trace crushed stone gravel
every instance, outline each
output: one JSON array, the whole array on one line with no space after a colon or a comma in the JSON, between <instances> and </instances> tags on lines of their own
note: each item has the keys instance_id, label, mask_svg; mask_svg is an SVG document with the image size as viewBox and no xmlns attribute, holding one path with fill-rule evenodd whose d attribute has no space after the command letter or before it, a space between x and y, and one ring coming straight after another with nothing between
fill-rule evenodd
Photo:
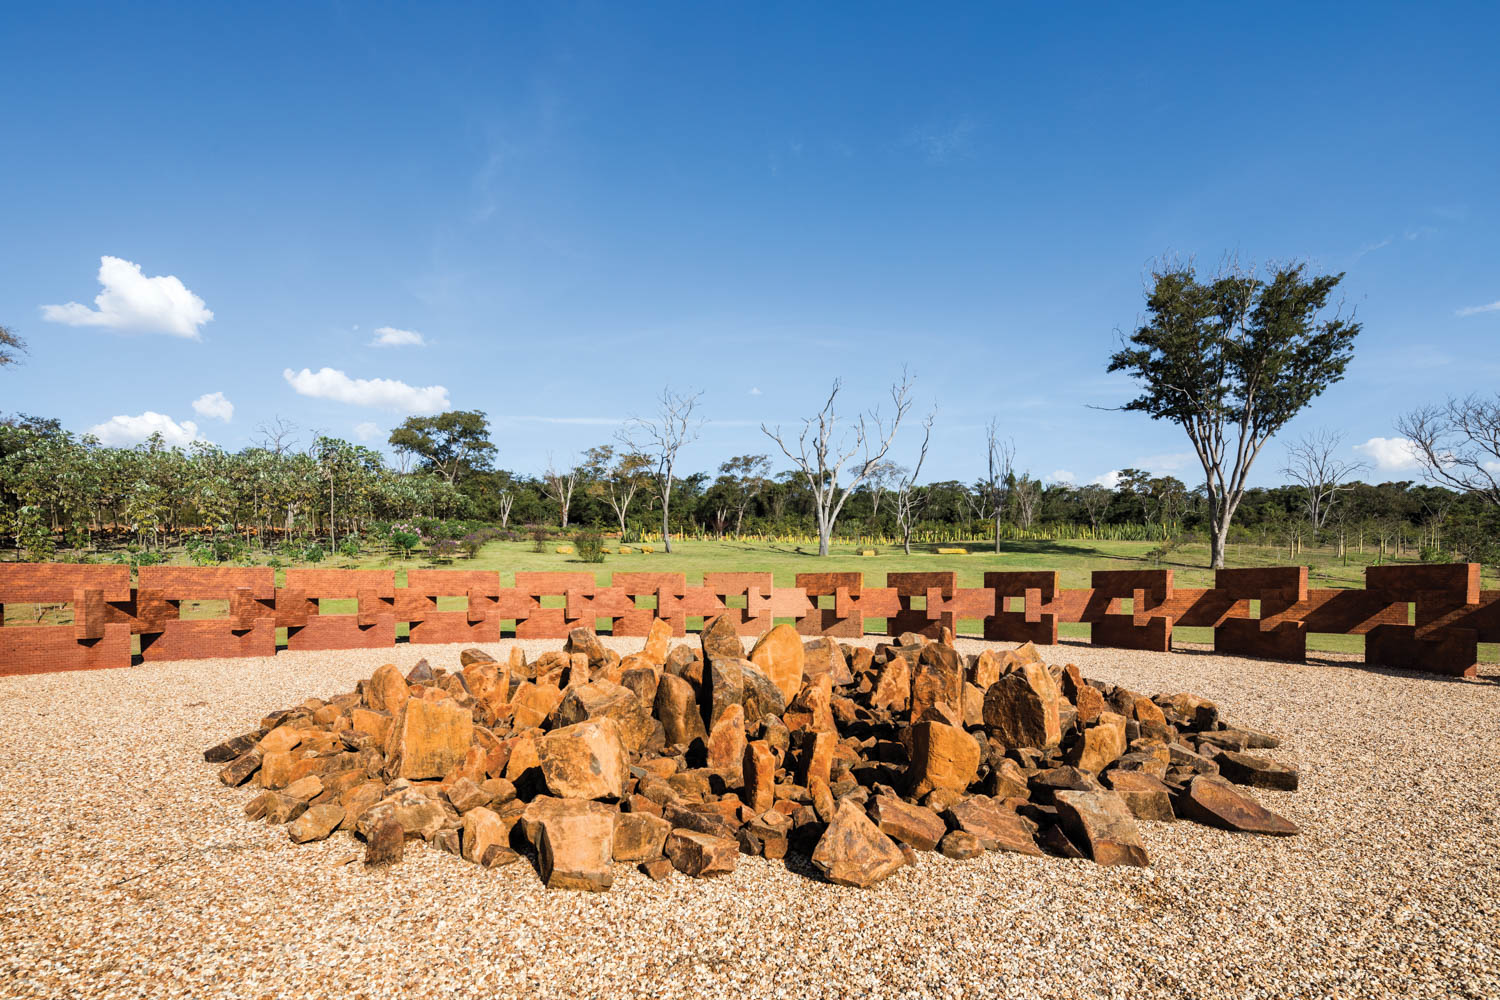
<instances>
[{"instance_id":1,"label":"crushed stone gravel","mask_svg":"<svg viewBox=\"0 0 1500 1000\"><path fill-rule=\"evenodd\" d=\"M1500 669L1487 664L1478 680L1463 681L1371 668L1332 657L1304 666L1222 657L1200 649L1160 655L1065 644L1045 651L1051 662L1076 662L1087 675L1148 693L1188 691L1216 700L1228 719L1277 733L1286 742L1268 755L1301 767L1301 791L1256 793L1304 831L1289 839L1238 836L1189 823L1141 824L1152 867L1134 869L996 853L965 862L930 854L871 890L819 883L798 865L745 857L724 879L652 881L623 864L609 893L546 892L528 864L487 870L417 843L402 865L366 871L348 834L298 847L280 829L244 820L248 791L223 786L200 752L280 707L349 690L382 663L456 665L459 647L434 646L142 665L130 669L0 678L0 997L407 997L445 995L556 997L847 997L1496 998L1500 985ZM529 653L557 647L558 641L529 641ZM484 647L502 657L512 642Z\"/></svg>"}]
</instances>

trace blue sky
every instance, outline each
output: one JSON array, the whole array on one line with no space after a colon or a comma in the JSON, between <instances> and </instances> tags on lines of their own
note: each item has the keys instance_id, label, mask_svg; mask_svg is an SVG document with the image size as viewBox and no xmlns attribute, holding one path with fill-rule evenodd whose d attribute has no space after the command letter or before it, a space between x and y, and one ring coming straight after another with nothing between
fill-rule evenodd
<instances>
[{"instance_id":1,"label":"blue sky","mask_svg":"<svg viewBox=\"0 0 1500 1000\"><path fill-rule=\"evenodd\" d=\"M918 407L939 406L929 474L971 480L982 471L984 424L993 414L1016 442L1018 467L1082 483L1129 465L1200 481L1176 427L1094 408L1128 400L1130 383L1103 372L1117 334L1139 318L1146 268L1163 253L1259 260L1297 257L1347 275L1343 294L1366 326L1350 373L1284 434L1334 428L1376 479L1406 477L1392 419L1413 404L1496 388L1500 369L1500 59L1500 7L1475 5L1185 5L581 4L196 4L6 5L0 12L0 319L31 343L25 364L0 373L0 410L42 413L124 444L153 427L238 448L270 417L376 444L408 413L456 406L490 413L503 466L531 472L609 439L622 418L650 411L661 387L702 389L706 426L682 463L707 469L733 454L772 450L759 423L795 424L842 375L849 408L877 403L904 363L916 374ZM1283 451L1272 442L1254 480L1276 482ZM909 462L917 440L905 434L893 456Z\"/></svg>"}]
</instances>

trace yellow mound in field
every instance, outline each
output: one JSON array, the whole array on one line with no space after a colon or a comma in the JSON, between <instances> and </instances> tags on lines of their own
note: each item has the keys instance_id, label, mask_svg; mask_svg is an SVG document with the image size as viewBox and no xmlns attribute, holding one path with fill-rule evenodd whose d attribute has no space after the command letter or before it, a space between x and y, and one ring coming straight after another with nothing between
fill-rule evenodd
<instances>
[{"instance_id":1,"label":"yellow mound in field","mask_svg":"<svg viewBox=\"0 0 1500 1000\"><path fill-rule=\"evenodd\" d=\"M575 548L571 545L558 545L555 550L557 554L572 554Z\"/></svg>"},{"instance_id":2,"label":"yellow mound in field","mask_svg":"<svg viewBox=\"0 0 1500 1000\"><path fill-rule=\"evenodd\" d=\"M937 554L948 555L964 555L968 554L968 550L964 548L941 548L941 547L936 550Z\"/></svg>"}]
</instances>

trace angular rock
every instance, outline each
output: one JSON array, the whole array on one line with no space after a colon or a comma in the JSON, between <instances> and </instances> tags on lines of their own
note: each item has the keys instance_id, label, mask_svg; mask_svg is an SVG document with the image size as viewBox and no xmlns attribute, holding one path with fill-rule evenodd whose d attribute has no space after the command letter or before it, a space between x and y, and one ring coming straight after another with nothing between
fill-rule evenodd
<instances>
[{"instance_id":1,"label":"angular rock","mask_svg":"<svg viewBox=\"0 0 1500 1000\"><path fill-rule=\"evenodd\" d=\"M446 795L450 803L461 813L467 812L473 809L487 805L490 801L490 796L483 792L477 784L467 777L461 777L449 785L446 791Z\"/></svg>"},{"instance_id":2,"label":"angular rock","mask_svg":"<svg viewBox=\"0 0 1500 1000\"><path fill-rule=\"evenodd\" d=\"M381 711L393 716L400 712L411 695L406 681L394 665L387 663L378 668L364 685L363 692L365 702L370 709Z\"/></svg>"},{"instance_id":3,"label":"angular rock","mask_svg":"<svg viewBox=\"0 0 1500 1000\"><path fill-rule=\"evenodd\" d=\"M1122 756L1126 749L1125 718L1117 713L1103 712L1094 723L1087 727L1065 756L1068 763L1084 771L1099 774Z\"/></svg>"},{"instance_id":4,"label":"angular rock","mask_svg":"<svg viewBox=\"0 0 1500 1000\"><path fill-rule=\"evenodd\" d=\"M739 854L739 846L736 840L688 830L676 829L667 837L664 847L665 854L677 871L696 877L726 874L733 871Z\"/></svg>"},{"instance_id":5,"label":"angular rock","mask_svg":"<svg viewBox=\"0 0 1500 1000\"><path fill-rule=\"evenodd\" d=\"M758 815L771 808L774 801L775 773L776 769L775 759L768 743L760 740L747 744L742 760L742 786L741 797L748 808Z\"/></svg>"},{"instance_id":6,"label":"angular rock","mask_svg":"<svg viewBox=\"0 0 1500 1000\"><path fill-rule=\"evenodd\" d=\"M881 794L874 797L867 811L870 818L879 830L895 840L909 845L918 851L933 851L948 831L947 825L937 813L927 808L909 803L891 794Z\"/></svg>"},{"instance_id":7,"label":"angular rock","mask_svg":"<svg viewBox=\"0 0 1500 1000\"><path fill-rule=\"evenodd\" d=\"M846 658L838 643L828 636L819 636L803 642L804 652L804 661L803 670L804 682L815 680L826 675L833 686L843 686L854 682Z\"/></svg>"},{"instance_id":8,"label":"angular rock","mask_svg":"<svg viewBox=\"0 0 1500 1000\"><path fill-rule=\"evenodd\" d=\"M787 709L787 700L774 682L750 661L741 661L742 689L742 705L746 718L753 720L760 719L768 715L780 717Z\"/></svg>"},{"instance_id":9,"label":"angular rock","mask_svg":"<svg viewBox=\"0 0 1500 1000\"><path fill-rule=\"evenodd\" d=\"M391 729L386 748L389 772L395 777L410 779L440 778L464 759L473 739L473 719L469 711L451 701L432 702L410 698L401 708Z\"/></svg>"},{"instance_id":10,"label":"angular rock","mask_svg":"<svg viewBox=\"0 0 1500 1000\"><path fill-rule=\"evenodd\" d=\"M546 887L593 891L607 891L613 883L612 861L613 857L614 820L611 813L590 807L587 802L565 802L552 809L540 820L537 846L540 875Z\"/></svg>"},{"instance_id":11,"label":"angular rock","mask_svg":"<svg viewBox=\"0 0 1500 1000\"><path fill-rule=\"evenodd\" d=\"M366 838L365 865L371 867L393 864L403 859L405 835L401 824L393 818L387 817L372 828Z\"/></svg>"},{"instance_id":12,"label":"angular rock","mask_svg":"<svg viewBox=\"0 0 1500 1000\"><path fill-rule=\"evenodd\" d=\"M616 722L626 749L632 752L639 751L650 735L653 727L650 711L629 688L601 679L588 683L570 687L553 713L558 726L568 726L594 719L610 718Z\"/></svg>"},{"instance_id":13,"label":"angular rock","mask_svg":"<svg viewBox=\"0 0 1500 1000\"><path fill-rule=\"evenodd\" d=\"M1301 832L1295 823L1267 809L1249 795L1222 778L1200 775L1191 781L1186 791L1176 802L1179 815L1193 821L1227 830L1277 836L1290 836Z\"/></svg>"},{"instance_id":14,"label":"angular rock","mask_svg":"<svg viewBox=\"0 0 1500 1000\"><path fill-rule=\"evenodd\" d=\"M706 661L704 684L707 711L705 719L706 728L711 729L733 705L743 707L744 693L744 677L742 665L748 662L740 658L716 657Z\"/></svg>"},{"instance_id":15,"label":"angular rock","mask_svg":"<svg viewBox=\"0 0 1500 1000\"><path fill-rule=\"evenodd\" d=\"M546 720L562 701L564 695L560 689L553 685L524 682L513 695L510 704L514 727L518 730L538 727Z\"/></svg>"},{"instance_id":16,"label":"angular rock","mask_svg":"<svg viewBox=\"0 0 1500 1000\"><path fill-rule=\"evenodd\" d=\"M740 659L745 655L743 643L737 633L733 615L724 614L707 621L700 635L700 641L703 654L702 659L706 664L715 658Z\"/></svg>"},{"instance_id":17,"label":"angular rock","mask_svg":"<svg viewBox=\"0 0 1500 1000\"><path fill-rule=\"evenodd\" d=\"M1036 856L1042 853L1035 843L1033 825L1014 812L1000 806L988 797L977 795L949 807L946 816L954 828L974 835L986 850L999 850Z\"/></svg>"},{"instance_id":18,"label":"angular rock","mask_svg":"<svg viewBox=\"0 0 1500 1000\"><path fill-rule=\"evenodd\" d=\"M243 753L227 764L219 772L220 779L223 783L232 787L237 787L244 784L260 769L263 759L263 754L257 749L252 749Z\"/></svg>"},{"instance_id":19,"label":"angular rock","mask_svg":"<svg viewBox=\"0 0 1500 1000\"><path fill-rule=\"evenodd\" d=\"M706 767L724 776L731 787L738 787L743 779L743 766L747 743L744 710L738 705L731 705L720 717L713 727L706 741L707 760Z\"/></svg>"},{"instance_id":20,"label":"angular rock","mask_svg":"<svg viewBox=\"0 0 1500 1000\"><path fill-rule=\"evenodd\" d=\"M577 724L552 731L536 740L536 748L543 777L551 794L563 798L586 799L618 799L624 796L628 770L627 752L614 719L605 718Z\"/></svg>"},{"instance_id":21,"label":"angular rock","mask_svg":"<svg viewBox=\"0 0 1500 1000\"><path fill-rule=\"evenodd\" d=\"M466 812L463 817L461 833L462 856L467 860L482 864L486 851L492 846L508 846L511 824L503 821L497 813L485 807L477 807Z\"/></svg>"},{"instance_id":22,"label":"angular rock","mask_svg":"<svg viewBox=\"0 0 1500 1000\"><path fill-rule=\"evenodd\" d=\"M1299 783L1299 773L1295 767L1265 758L1234 751L1219 751L1213 758L1219 769L1220 775L1235 784L1281 791L1296 791Z\"/></svg>"},{"instance_id":23,"label":"angular rock","mask_svg":"<svg viewBox=\"0 0 1500 1000\"><path fill-rule=\"evenodd\" d=\"M668 859L662 858L640 864L638 867L640 871L653 881L661 881L668 877L674 869L673 863Z\"/></svg>"},{"instance_id":24,"label":"angular rock","mask_svg":"<svg viewBox=\"0 0 1500 1000\"><path fill-rule=\"evenodd\" d=\"M780 691L783 705L793 699L802 688L806 655L801 635L789 623L775 626L759 638L750 652L749 659Z\"/></svg>"},{"instance_id":25,"label":"angular rock","mask_svg":"<svg viewBox=\"0 0 1500 1000\"><path fill-rule=\"evenodd\" d=\"M1118 795L1135 818L1147 821L1171 822L1176 819L1169 791L1164 783L1145 771L1127 771L1113 770L1105 772L1103 777L1107 785Z\"/></svg>"},{"instance_id":26,"label":"angular rock","mask_svg":"<svg viewBox=\"0 0 1500 1000\"><path fill-rule=\"evenodd\" d=\"M659 673L666 660L672 635L672 627L664 619L654 619L648 631L645 643L640 655L654 665Z\"/></svg>"},{"instance_id":27,"label":"angular rock","mask_svg":"<svg viewBox=\"0 0 1500 1000\"><path fill-rule=\"evenodd\" d=\"M912 797L920 798L935 789L950 789L961 793L975 780L981 755L978 742L963 729L937 722L927 721L911 726L911 762L908 772L908 780Z\"/></svg>"},{"instance_id":28,"label":"angular rock","mask_svg":"<svg viewBox=\"0 0 1500 1000\"><path fill-rule=\"evenodd\" d=\"M985 848L979 839L972 834L962 830L953 830L944 835L937 849L944 856L954 860L967 860L979 857L984 853Z\"/></svg>"},{"instance_id":29,"label":"angular rock","mask_svg":"<svg viewBox=\"0 0 1500 1000\"><path fill-rule=\"evenodd\" d=\"M258 731L254 731L239 736L233 737L204 751L203 757L206 763L227 763L256 747L263 734Z\"/></svg>"},{"instance_id":30,"label":"angular rock","mask_svg":"<svg viewBox=\"0 0 1500 1000\"><path fill-rule=\"evenodd\" d=\"M1061 736L1059 711L1060 695L1045 667L1034 664L1024 664L1015 671L1004 676L985 692L984 721L991 736L1009 747L1047 748L1059 744Z\"/></svg>"},{"instance_id":31,"label":"angular rock","mask_svg":"<svg viewBox=\"0 0 1500 1000\"><path fill-rule=\"evenodd\" d=\"M672 829L670 822L660 817L646 813L622 812L615 815L612 855L615 862L647 862L662 857L665 842Z\"/></svg>"},{"instance_id":32,"label":"angular rock","mask_svg":"<svg viewBox=\"0 0 1500 1000\"><path fill-rule=\"evenodd\" d=\"M326 839L342 822L345 816L345 810L340 804L326 803L310 807L288 827L289 838L295 843L304 843Z\"/></svg>"},{"instance_id":33,"label":"angular rock","mask_svg":"<svg viewBox=\"0 0 1500 1000\"><path fill-rule=\"evenodd\" d=\"M905 865L906 859L896 844L873 823L856 803L846 800L839 804L833 819L818 841L811 858L813 864L829 881L839 885L866 888L883 880Z\"/></svg>"},{"instance_id":34,"label":"angular rock","mask_svg":"<svg viewBox=\"0 0 1500 1000\"><path fill-rule=\"evenodd\" d=\"M1058 791L1055 796L1060 823L1073 841L1083 847L1095 863L1106 866L1120 865L1146 867L1149 861L1133 817L1123 801L1114 793L1102 791Z\"/></svg>"},{"instance_id":35,"label":"angular rock","mask_svg":"<svg viewBox=\"0 0 1500 1000\"><path fill-rule=\"evenodd\" d=\"M692 685L681 677L664 672L657 687L653 713L663 726L667 746L686 746L696 739L707 737L707 733Z\"/></svg>"}]
</instances>

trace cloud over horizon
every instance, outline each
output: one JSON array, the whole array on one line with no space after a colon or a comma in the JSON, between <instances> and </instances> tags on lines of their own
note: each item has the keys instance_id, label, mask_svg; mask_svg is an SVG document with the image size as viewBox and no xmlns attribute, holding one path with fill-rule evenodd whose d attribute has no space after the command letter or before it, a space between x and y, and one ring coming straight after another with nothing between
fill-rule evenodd
<instances>
[{"instance_id":1,"label":"cloud over horizon","mask_svg":"<svg viewBox=\"0 0 1500 1000\"><path fill-rule=\"evenodd\" d=\"M1479 306L1466 307L1455 310L1455 315L1459 317L1467 317L1484 313L1500 311L1500 300Z\"/></svg>"},{"instance_id":2,"label":"cloud over horizon","mask_svg":"<svg viewBox=\"0 0 1500 1000\"><path fill-rule=\"evenodd\" d=\"M415 387L398 380L380 378L370 379L355 379L340 370L324 367L315 372L305 368L296 373L290 368L284 369L283 378L300 395L356 405L382 408L410 414L432 414L448 409L451 405L446 387L439 385Z\"/></svg>"},{"instance_id":3,"label":"cloud over horizon","mask_svg":"<svg viewBox=\"0 0 1500 1000\"><path fill-rule=\"evenodd\" d=\"M234 406L221 390L201 396L193 401L192 407L199 416L230 422L233 418Z\"/></svg>"},{"instance_id":4,"label":"cloud over horizon","mask_svg":"<svg viewBox=\"0 0 1500 1000\"><path fill-rule=\"evenodd\" d=\"M1376 471L1389 472L1416 469L1419 465L1415 445L1409 439L1402 437L1373 437L1363 443L1354 445L1353 450L1367 456L1373 463Z\"/></svg>"},{"instance_id":5,"label":"cloud over horizon","mask_svg":"<svg viewBox=\"0 0 1500 1000\"><path fill-rule=\"evenodd\" d=\"M213 320L214 314L200 297L188 290L178 278L172 275L145 277L139 265L119 257L101 256L98 277L102 290L95 298L96 310L77 302L41 306L43 317L46 321L73 326L95 326L127 332L162 333L193 340L200 339L200 327Z\"/></svg>"},{"instance_id":6,"label":"cloud over horizon","mask_svg":"<svg viewBox=\"0 0 1500 1000\"><path fill-rule=\"evenodd\" d=\"M381 326L374 331L375 337L369 342L369 346L382 347L412 346L423 347L427 346L424 336L420 332L396 328L388 326Z\"/></svg>"},{"instance_id":7,"label":"cloud over horizon","mask_svg":"<svg viewBox=\"0 0 1500 1000\"><path fill-rule=\"evenodd\" d=\"M91 427L88 432L97 438L102 444L117 447L128 447L144 442L153 434L159 433L167 445L184 447L196 441L206 440L199 434L198 426L192 421L177 422L168 416L149 410L137 416L118 415L105 422Z\"/></svg>"}]
</instances>

